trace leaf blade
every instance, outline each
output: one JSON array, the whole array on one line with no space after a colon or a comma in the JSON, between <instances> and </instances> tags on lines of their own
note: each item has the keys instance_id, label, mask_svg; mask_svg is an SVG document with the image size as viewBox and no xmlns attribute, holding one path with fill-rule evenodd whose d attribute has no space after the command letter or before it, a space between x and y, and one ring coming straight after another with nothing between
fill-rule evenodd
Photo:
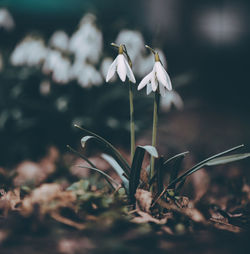
<instances>
[{"instance_id":1,"label":"leaf blade","mask_svg":"<svg viewBox=\"0 0 250 254\"><path fill-rule=\"evenodd\" d=\"M89 134L81 139L83 143L83 149L85 146L87 141L93 138L94 138L104 145L109 150L112 155L123 169L127 176L129 176L130 172L130 167L128 163L125 159L115 147L109 142L100 136L90 131L75 124L74 126L79 129Z\"/></svg>"},{"instance_id":2,"label":"leaf blade","mask_svg":"<svg viewBox=\"0 0 250 254\"><path fill-rule=\"evenodd\" d=\"M132 163L130 176L129 185L129 196L131 203L134 203L135 201L135 196L136 190L139 184L140 180L140 175L142 164L144 158L145 152L146 149L140 146L138 146L135 151Z\"/></svg>"}]
</instances>

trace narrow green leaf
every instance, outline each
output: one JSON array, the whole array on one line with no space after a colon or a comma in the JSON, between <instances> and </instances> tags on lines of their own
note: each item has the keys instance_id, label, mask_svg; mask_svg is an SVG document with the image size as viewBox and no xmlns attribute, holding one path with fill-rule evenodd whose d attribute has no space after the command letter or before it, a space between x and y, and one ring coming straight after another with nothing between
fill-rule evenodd
<instances>
[{"instance_id":1,"label":"narrow green leaf","mask_svg":"<svg viewBox=\"0 0 250 254\"><path fill-rule=\"evenodd\" d=\"M111 177L107 174L101 170L95 167L91 167L78 165L78 167L83 168L90 169L95 171L99 173L104 176L106 180L111 180L107 182L111 185L111 186L114 190L115 189L113 185L112 185L110 181L114 182L118 187L119 185L119 183L117 182Z\"/></svg>"},{"instance_id":2,"label":"narrow green leaf","mask_svg":"<svg viewBox=\"0 0 250 254\"><path fill-rule=\"evenodd\" d=\"M125 159L120 153L113 145L103 138L96 134L92 132L77 125L73 125L77 128L78 128L88 134L88 135L82 138L81 142L84 148L85 146L87 141L94 138L104 145L109 151L114 158L115 158L118 163L123 169L126 175L129 177L130 171L130 167L128 163Z\"/></svg>"},{"instance_id":3,"label":"narrow green leaf","mask_svg":"<svg viewBox=\"0 0 250 254\"><path fill-rule=\"evenodd\" d=\"M147 151L150 155L156 158L158 158L158 153L155 147L153 146L147 145L145 146L138 146L136 147L140 147Z\"/></svg>"},{"instance_id":4,"label":"narrow green leaf","mask_svg":"<svg viewBox=\"0 0 250 254\"><path fill-rule=\"evenodd\" d=\"M82 148L85 148L86 142L91 139L95 138L97 137L91 136L84 136L81 140L81 144Z\"/></svg>"},{"instance_id":5,"label":"narrow green leaf","mask_svg":"<svg viewBox=\"0 0 250 254\"><path fill-rule=\"evenodd\" d=\"M206 166L213 166L218 165L225 164L233 162L240 160L242 160L246 158L250 157L250 153L245 153L241 154L236 154L228 156L223 156L212 160L206 163Z\"/></svg>"},{"instance_id":6,"label":"narrow green leaf","mask_svg":"<svg viewBox=\"0 0 250 254\"><path fill-rule=\"evenodd\" d=\"M174 156L165 161L163 165L165 170L166 171L170 170L174 164L175 161L179 159L177 158L181 158L183 159L185 155L189 153L188 151L181 153ZM150 179L149 183L150 187L156 179L157 173L155 173L155 175ZM176 176L177 178L178 172L175 172L177 173ZM173 174L173 178L174 180L174 176Z\"/></svg>"},{"instance_id":7,"label":"narrow green leaf","mask_svg":"<svg viewBox=\"0 0 250 254\"><path fill-rule=\"evenodd\" d=\"M159 195L162 191L164 187L164 178L165 172L164 159L162 155L161 157L156 160L156 164L155 166L157 177L157 191Z\"/></svg>"},{"instance_id":8,"label":"narrow green leaf","mask_svg":"<svg viewBox=\"0 0 250 254\"><path fill-rule=\"evenodd\" d=\"M67 149L68 147L70 151L77 155L84 160L90 165L90 167L86 167L84 168L95 169L100 173L103 173L104 176L106 180L113 189L114 189L114 186L112 184L109 180L109 176L104 173L96 167L95 164L92 163L88 158L77 151L71 147L72 146L67 145ZM81 167L80 165L79 167ZM100 171L102 172L99 172Z\"/></svg>"},{"instance_id":9,"label":"narrow green leaf","mask_svg":"<svg viewBox=\"0 0 250 254\"><path fill-rule=\"evenodd\" d=\"M180 153L176 155L175 155L164 162L164 166L165 165L176 159L180 157L184 157L190 152L188 151Z\"/></svg>"},{"instance_id":10,"label":"narrow green leaf","mask_svg":"<svg viewBox=\"0 0 250 254\"><path fill-rule=\"evenodd\" d=\"M174 179L176 179L181 168L181 165L183 160L185 156L188 152L184 152L184 153L179 154L171 158L171 160L166 161L165 166L170 172L170 178L169 182L171 183ZM172 187L175 188L175 185Z\"/></svg>"},{"instance_id":11,"label":"narrow green leaf","mask_svg":"<svg viewBox=\"0 0 250 254\"><path fill-rule=\"evenodd\" d=\"M197 164L180 176L172 181L167 188L170 189L172 189L175 184L181 181L190 175L194 173L203 167L210 161L214 159L218 158L224 155L237 150L243 147L245 145L240 145L235 147L220 153L212 156L204 160Z\"/></svg>"},{"instance_id":12,"label":"narrow green leaf","mask_svg":"<svg viewBox=\"0 0 250 254\"><path fill-rule=\"evenodd\" d=\"M127 193L129 193L129 183L128 179L124 176L124 171L118 163L114 158L107 154L102 154L101 157L110 164L119 176L121 179L123 183L123 185Z\"/></svg>"},{"instance_id":13,"label":"narrow green leaf","mask_svg":"<svg viewBox=\"0 0 250 254\"><path fill-rule=\"evenodd\" d=\"M67 145L67 148L73 153L77 155L85 161L92 167L96 167L88 158L77 151L71 147L72 146Z\"/></svg>"},{"instance_id":14,"label":"narrow green leaf","mask_svg":"<svg viewBox=\"0 0 250 254\"><path fill-rule=\"evenodd\" d=\"M136 190L139 184L140 180L140 175L142 164L144 158L145 150L146 150L145 147L139 146L138 146L135 151L131 168L130 178L129 183L129 196L131 203L134 203L135 201L135 196Z\"/></svg>"},{"instance_id":15,"label":"narrow green leaf","mask_svg":"<svg viewBox=\"0 0 250 254\"><path fill-rule=\"evenodd\" d=\"M204 160L197 164L180 176L172 181L173 182L170 182L168 186L164 188L164 189L161 193L155 200L152 205L153 206L157 203L159 199L163 196L168 189L173 189L173 185L174 186L179 182L183 182L184 184L184 181L187 177L188 176L197 171L206 165L206 163L207 163L212 160L220 157L224 155L237 150L243 147L244 147L243 143L242 145L237 146L230 149L217 154L210 157Z\"/></svg>"}]
</instances>

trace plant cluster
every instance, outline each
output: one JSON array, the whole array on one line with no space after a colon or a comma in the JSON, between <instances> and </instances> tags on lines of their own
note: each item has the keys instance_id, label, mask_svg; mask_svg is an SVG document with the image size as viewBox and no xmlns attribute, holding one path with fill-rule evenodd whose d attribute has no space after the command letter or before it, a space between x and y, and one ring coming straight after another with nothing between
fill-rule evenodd
<instances>
[{"instance_id":1,"label":"plant cluster","mask_svg":"<svg viewBox=\"0 0 250 254\"><path fill-rule=\"evenodd\" d=\"M149 74L142 79L136 90L140 90L147 85L147 94L154 92L152 139L152 144L144 146L139 145L135 148L134 115L133 96L134 92L133 85L136 81L132 69L132 63L125 45L123 44L119 45L112 43L111 45L118 49L118 55L109 68L106 79L107 82L117 73L122 82L125 82L127 76L130 106L131 165L112 144L100 136L88 130L77 125L74 126L86 134L81 140L81 144L84 149L87 141L94 139L103 145L107 152L101 155L115 170L121 179L122 183L120 184L104 172L99 169L86 157L69 146L72 151L77 154L89 164L88 168L98 172L103 175L110 186L115 191L120 188L124 188L130 203L134 206L141 198L139 193L142 189L147 192L149 202L147 210L151 210L155 207L161 206L166 207L165 203L171 200L178 206L179 194L188 176L196 172L202 168L225 164L250 157L250 153L240 153L228 155L243 148L245 145L240 145L212 156L200 162L184 172L183 174L179 175L184 157L189 153L183 152L167 159L163 156L159 156L156 148L157 140L157 126L159 111L159 105L160 97L165 95L173 89L170 78L162 64L158 52L146 45L146 48L150 49L154 56L155 61L153 69ZM150 164L144 168L143 166L145 151L151 156Z\"/></svg>"}]
</instances>

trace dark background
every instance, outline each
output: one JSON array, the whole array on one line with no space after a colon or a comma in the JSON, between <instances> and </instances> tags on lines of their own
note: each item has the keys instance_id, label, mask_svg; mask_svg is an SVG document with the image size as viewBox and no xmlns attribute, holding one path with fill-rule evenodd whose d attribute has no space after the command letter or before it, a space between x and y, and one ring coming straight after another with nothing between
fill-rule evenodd
<instances>
[{"instance_id":1,"label":"dark background","mask_svg":"<svg viewBox=\"0 0 250 254\"><path fill-rule=\"evenodd\" d=\"M203 106L227 113L230 118L230 113L242 116L242 125L248 121L250 104L249 95L250 87L249 69L250 15L250 1L231 1L155 0L146 1L84 0L46 0L40 1L24 0L20 1L16 0L9 1L1 0L0 6L8 8L14 18L16 26L12 33L0 30L0 48L3 55L8 55L25 35L31 32L38 32L47 40L55 30L62 29L70 35L74 32L81 17L88 12L94 13L97 17L97 23L103 34L104 41L113 42L120 30L126 28L141 31L147 44L162 48L167 58L168 64L168 71L173 78L184 73L189 73L192 78L188 85L178 88L185 102L196 100ZM61 147L68 143L74 143L78 137L71 129L70 115L75 109L65 115L55 115L49 110L34 110L29 114L39 116L39 120L36 126L23 132L17 129L10 120L5 129L0 131L1 141L1 154L5 154L1 159L0 165L11 165L25 158L39 158L49 144L54 144ZM8 100L7 84L20 82L19 78L9 81L8 77L1 72L1 100L0 104L2 108L15 106L16 101ZM25 83L31 96L37 92L30 88L29 84L37 82L40 76L35 73ZM116 134L108 129L99 128L93 123L94 129L105 136L113 135L119 140L120 135ZM58 93L66 92L70 89L71 93L77 97L80 90L73 85L74 88L58 88ZM83 96L88 97L93 96L92 92L88 92ZM42 101L41 105L46 104L48 101ZM84 97L79 97L76 101L80 101ZM90 116L94 112L87 112ZM126 139L129 134L125 134Z\"/></svg>"}]
</instances>

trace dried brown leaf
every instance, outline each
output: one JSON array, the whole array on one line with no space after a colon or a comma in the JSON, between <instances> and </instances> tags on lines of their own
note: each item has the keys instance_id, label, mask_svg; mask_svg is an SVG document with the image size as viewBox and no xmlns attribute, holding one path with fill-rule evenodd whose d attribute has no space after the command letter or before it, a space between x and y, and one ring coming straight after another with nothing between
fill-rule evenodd
<instances>
[{"instance_id":1,"label":"dried brown leaf","mask_svg":"<svg viewBox=\"0 0 250 254\"><path fill-rule=\"evenodd\" d=\"M56 211L62 207L66 207L73 208L74 206L73 204L76 199L76 197L74 193L70 191L62 191L61 186L55 183L50 183L52 184L44 184L34 190L30 195L25 197L22 203L21 209L21 213L24 215L28 215L32 213L35 204L39 204L40 214L43 215L50 212Z\"/></svg>"},{"instance_id":2,"label":"dried brown leaf","mask_svg":"<svg viewBox=\"0 0 250 254\"><path fill-rule=\"evenodd\" d=\"M135 196L136 200L136 205L138 208L138 210L144 211L149 213L152 202L152 193L148 191L141 189L137 189Z\"/></svg>"},{"instance_id":3,"label":"dried brown leaf","mask_svg":"<svg viewBox=\"0 0 250 254\"><path fill-rule=\"evenodd\" d=\"M154 223L163 225L166 224L167 220L167 217L166 217L162 219L157 219L153 217L149 214L142 211L137 211L138 217L134 217L132 220L132 222L139 223L145 223L152 222Z\"/></svg>"}]
</instances>

